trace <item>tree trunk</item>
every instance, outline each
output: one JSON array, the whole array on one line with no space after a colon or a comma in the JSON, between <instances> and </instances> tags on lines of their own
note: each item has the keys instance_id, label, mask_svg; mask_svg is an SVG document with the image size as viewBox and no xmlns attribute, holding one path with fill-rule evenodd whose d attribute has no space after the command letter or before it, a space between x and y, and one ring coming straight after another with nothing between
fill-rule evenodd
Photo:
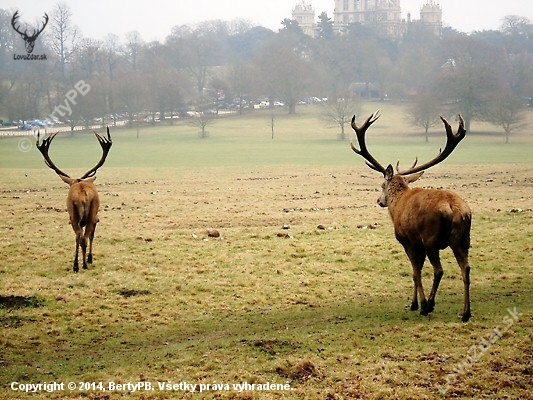
<instances>
[{"instance_id":1,"label":"tree trunk","mask_svg":"<svg viewBox=\"0 0 533 400\"><path fill-rule=\"evenodd\" d=\"M289 114L296 114L296 104L295 102L291 102L290 104L289 102Z\"/></svg>"}]
</instances>

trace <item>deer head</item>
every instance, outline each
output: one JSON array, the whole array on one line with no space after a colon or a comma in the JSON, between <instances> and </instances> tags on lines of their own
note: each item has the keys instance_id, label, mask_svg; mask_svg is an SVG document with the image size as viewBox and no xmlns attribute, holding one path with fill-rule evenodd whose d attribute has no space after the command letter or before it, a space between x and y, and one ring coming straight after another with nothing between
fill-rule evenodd
<instances>
[{"instance_id":1,"label":"deer head","mask_svg":"<svg viewBox=\"0 0 533 400\"><path fill-rule=\"evenodd\" d=\"M27 29L23 32L20 31L20 25L16 26L17 21L19 17L17 10L12 18L11 23L12 26L15 31L20 34L25 43L27 53L32 53L34 48L35 42L40 33L43 31L47 24L49 19L48 15L45 12L44 17L44 23L41 29L35 29L31 35L28 36Z\"/></svg>"},{"instance_id":2,"label":"deer head","mask_svg":"<svg viewBox=\"0 0 533 400\"><path fill-rule=\"evenodd\" d=\"M417 166L418 160L417 157L411 167L405 170L400 170L398 161L396 164L396 173L390 163L386 169L371 155L366 146L365 135L369 127L380 117L379 110L376 112L370 115L360 127L356 125L355 116L352 117L351 125L355 132L358 143L360 148L358 149L351 143L352 150L357 154L363 157L370 168L383 174L385 181L382 186L383 190L382 194L378 200L378 204L383 207L388 207L390 195L395 189L391 184L405 188L407 184L415 181L421 177L424 171L438 164L446 159L453 151L459 143L466 135L463 118L458 114L459 126L456 134L453 133L450 125L446 119L440 117L444 124L447 136L447 141L444 150L441 149L436 157L426 163Z\"/></svg>"}]
</instances>

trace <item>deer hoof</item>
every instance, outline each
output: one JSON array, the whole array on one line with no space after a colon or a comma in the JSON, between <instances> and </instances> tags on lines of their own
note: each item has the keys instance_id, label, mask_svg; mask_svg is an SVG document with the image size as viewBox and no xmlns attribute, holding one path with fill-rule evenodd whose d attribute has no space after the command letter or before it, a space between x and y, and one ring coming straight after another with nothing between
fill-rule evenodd
<instances>
[{"instance_id":1,"label":"deer hoof","mask_svg":"<svg viewBox=\"0 0 533 400\"><path fill-rule=\"evenodd\" d=\"M413 301L411 304L410 309L410 311L414 311L418 310L418 302Z\"/></svg>"},{"instance_id":2,"label":"deer hoof","mask_svg":"<svg viewBox=\"0 0 533 400\"><path fill-rule=\"evenodd\" d=\"M467 313L463 313L462 320L463 324L464 323L468 322L471 316L471 313L469 312L465 312Z\"/></svg>"},{"instance_id":3,"label":"deer hoof","mask_svg":"<svg viewBox=\"0 0 533 400\"><path fill-rule=\"evenodd\" d=\"M434 300L429 300L426 307L428 313L429 313L433 312L435 307L435 303Z\"/></svg>"},{"instance_id":4,"label":"deer hoof","mask_svg":"<svg viewBox=\"0 0 533 400\"><path fill-rule=\"evenodd\" d=\"M421 309L420 314L424 316L426 316L430 313L427 300L423 300L421 303Z\"/></svg>"},{"instance_id":5,"label":"deer hoof","mask_svg":"<svg viewBox=\"0 0 533 400\"><path fill-rule=\"evenodd\" d=\"M92 254L89 254L87 258L87 262L88 264L92 264L93 260L92 258Z\"/></svg>"}]
</instances>

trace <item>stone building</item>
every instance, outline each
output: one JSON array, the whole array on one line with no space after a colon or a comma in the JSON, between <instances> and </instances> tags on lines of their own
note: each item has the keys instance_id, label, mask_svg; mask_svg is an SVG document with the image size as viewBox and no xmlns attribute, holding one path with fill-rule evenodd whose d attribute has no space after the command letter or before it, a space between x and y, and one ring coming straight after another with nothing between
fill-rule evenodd
<instances>
[{"instance_id":1,"label":"stone building","mask_svg":"<svg viewBox=\"0 0 533 400\"><path fill-rule=\"evenodd\" d=\"M298 22L299 25L303 32L307 35L314 37L316 32L315 12L311 4L303 0L294 7L292 14L292 19Z\"/></svg>"},{"instance_id":2,"label":"stone building","mask_svg":"<svg viewBox=\"0 0 533 400\"><path fill-rule=\"evenodd\" d=\"M364 25L376 26L382 35L388 37L400 37L403 33L403 25L401 15L400 0L335 0L334 18L334 25L337 31L342 31L342 28L350 24L357 23Z\"/></svg>"},{"instance_id":3,"label":"stone building","mask_svg":"<svg viewBox=\"0 0 533 400\"><path fill-rule=\"evenodd\" d=\"M437 2L433 1L427 1L422 7L420 13L420 19L424 25L430 28L436 36L442 36L442 10L440 6Z\"/></svg>"},{"instance_id":4,"label":"stone building","mask_svg":"<svg viewBox=\"0 0 533 400\"><path fill-rule=\"evenodd\" d=\"M392 38L401 38L407 30L408 24L412 22L409 15L407 21L402 19L400 0L333 0L335 5L333 19L335 32L341 33L349 24L358 23L363 25L376 27L382 36ZM429 27L435 34L440 36L442 29L442 8L435 0L426 0L420 10L420 21ZM315 11L309 2L302 0L294 7L292 19L297 21L304 32L310 36L314 36L316 31L315 26L316 26Z\"/></svg>"}]
</instances>

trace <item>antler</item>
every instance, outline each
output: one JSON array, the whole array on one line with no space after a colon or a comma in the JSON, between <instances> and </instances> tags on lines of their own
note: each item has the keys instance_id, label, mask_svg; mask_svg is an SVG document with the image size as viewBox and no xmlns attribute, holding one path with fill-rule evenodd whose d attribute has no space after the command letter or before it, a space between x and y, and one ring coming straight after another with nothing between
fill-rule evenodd
<instances>
[{"instance_id":1,"label":"antler","mask_svg":"<svg viewBox=\"0 0 533 400\"><path fill-rule=\"evenodd\" d=\"M110 134L109 127L107 127L107 138L101 136L95 131L93 131L101 146L103 153L101 158L97 165L84 174L81 178L82 180L95 175L97 170L104 164L109 151L112 145L112 140Z\"/></svg>"},{"instance_id":2,"label":"antler","mask_svg":"<svg viewBox=\"0 0 533 400\"><path fill-rule=\"evenodd\" d=\"M365 134L370 125L376 121L380 116L378 109L376 112L370 115L361 127L358 127L355 122L355 114L351 121L351 125L355 132L360 149L355 148L352 142L350 144L353 151L357 154L361 156L367 161L366 163L370 168L380 172L385 175L386 170L368 151L366 145L365 138Z\"/></svg>"},{"instance_id":3,"label":"antler","mask_svg":"<svg viewBox=\"0 0 533 400\"><path fill-rule=\"evenodd\" d=\"M103 165L106 159L108 153L112 145L112 142L109 130L109 127L107 127L107 138L101 136L97 132L93 131L99 142L103 152L102 156L100 160L97 165L84 174L80 179L85 179L91 177L95 175L97 170ZM43 156L45 161L46 165L53 170L60 176L70 178L70 176L65 173L55 166L48 154L51 143L55 137L59 132L54 133L44 140L39 145L40 136L40 132L38 132L37 139L37 147Z\"/></svg>"},{"instance_id":4,"label":"antler","mask_svg":"<svg viewBox=\"0 0 533 400\"><path fill-rule=\"evenodd\" d=\"M403 175L410 175L427 169L445 160L453 151L462 139L465 137L466 131L464 127L464 121L461 115L458 113L459 124L456 135L453 133L450 125L446 119L442 117L440 117L444 124L447 136L447 141L444 150L440 150L438 155L433 159L417 167L416 166L418 160L416 158L413 165L409 169L402 171L399 170L399 162L397 163L396 168L398 174Z\"/></svg>"},{"instance_id":5,"label":"antler","mask_svg":"<svg viewBox=\"0 0 533 400\"><path fill-rule=\"evenodd\" d=\"M47 138L43 140L41 144L39 144L40 136L40 132L38 131L36 146L43 156L45 161L46 165L53 170L60 176L70 178L70 176L65 173L58 168L57 168L48 155L48 151L52 142L55 137L59 132L52 134Z\"/></svg>"}]
</instances>

